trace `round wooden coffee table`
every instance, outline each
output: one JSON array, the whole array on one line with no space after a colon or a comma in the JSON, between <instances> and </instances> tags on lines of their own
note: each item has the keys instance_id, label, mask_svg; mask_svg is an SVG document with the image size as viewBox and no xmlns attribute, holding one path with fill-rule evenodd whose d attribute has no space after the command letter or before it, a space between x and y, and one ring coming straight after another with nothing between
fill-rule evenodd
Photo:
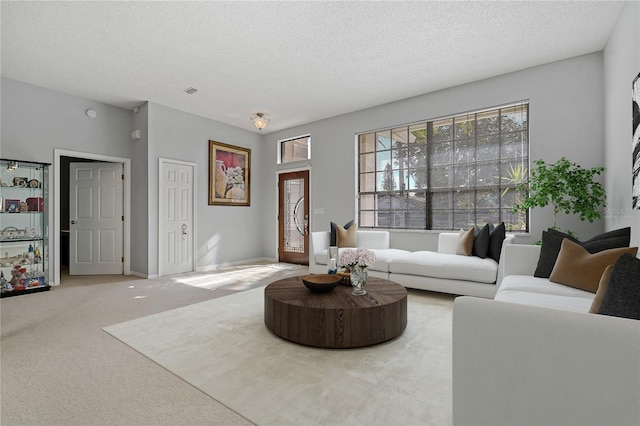
<instances>
[{"instance_id":1,"label":"round wooden coffee table","mask_svg":"<svg viewBox=\"0 0 640 426\"><path fill-rule=\"evenodd\" d=\"M265 289L265 323L268 329L281 338L297 343L309 346L327 348L354 348L373 345L393 339L403 332L407 324L407 291L403 286L385 279L369 277L366 286L367 295L355 296L351 294L352 286L339 285L329 293L313 293L303 285L300 277L291 277L269 284Z\"/></svg>"}]
</instances>

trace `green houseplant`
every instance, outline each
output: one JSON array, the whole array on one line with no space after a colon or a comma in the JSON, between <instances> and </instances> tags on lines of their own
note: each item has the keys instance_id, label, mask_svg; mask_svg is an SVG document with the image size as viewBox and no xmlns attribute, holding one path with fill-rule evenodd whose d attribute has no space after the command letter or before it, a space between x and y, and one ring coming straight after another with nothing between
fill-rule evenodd
<instances>
[{"instance_id":1,"label":"green houseplant","mask_svg":"<svg viewBox=\"0 0 640 426\"><path fill-rule=\"evenodd\" d=\"M543 160L535 160L529 178L522 181L517 185L516 190L524 195L520 201L513 206L513 212L521 212L533 207L544 207L550 204L553 208L553 222L552 227L556 228L557 213L577 214L582 222L586 220L592 222L596 219L600 219L601 215L598 209L604 205L606 197L604 188L600 183L594 180L594 176L599 175L606 170L602 166L586 169L563 157L554 164L548 164Z\"/></svg>"}]
</instances>

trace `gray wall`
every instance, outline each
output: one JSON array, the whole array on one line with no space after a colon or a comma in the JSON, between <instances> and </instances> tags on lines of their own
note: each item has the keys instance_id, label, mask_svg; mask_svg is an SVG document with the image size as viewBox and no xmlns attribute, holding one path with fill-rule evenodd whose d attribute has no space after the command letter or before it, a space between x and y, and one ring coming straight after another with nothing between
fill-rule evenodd
<instances>
[{"instance_id":1,"label":"gray wall","mask_svg":"<svg viewBox=\"0 0 640 426\"><path fill-rule=\"evenodd\" d=\"M152 209L147 200L149 183L148 150L149 141L148 136L149 132L148 125L148 105L145 103L139 107L138 113L133 112L133 130L140 130L140 140L131 142L131 160L133 165L131 172L131 235L131 270L143 276L149 276L149 258L158 249L149 246L148 242L150 233L149 224L149 215Z\"/></svg>"},{"instance_id":2,"label":"gray wall","mask_svg":"<svg viewBox=\"0 0 640 426\"><path fill-rule=\"evenodd\" d=\"M158 186L159 158L165 158L197 163L197 172L196 181L198 193L196 197L197 206L196 215L197 222L196 257L198 267L204 268L208 265L224 265L248 259L263 258L261 220L263 209L263 201L260 178L263 174L265 160L263 154L264 149L261 143L261 135L173 109L154 103L149 103L149 148L148 152L149 186L148 202L149 208L149 253L157 253L158 231ZM209 139L251 149L251 205L247 207L237 206L208 206L208 143ZM149 258L149 275L157 274L157 254Z\"/></svg>"},{"instance_id":3,"label":"gray wall","mask_svg":"<svg viewBox=\"0 0 640 426\"><path fill-rule=\"evenodd\" d=\"M352 113L269 134L264 137L269 158L276 158L277 140L308 133L312 136L311 209L311 230L329 230L329 221L343 223L356 217L356 158L355 137L356 133L460 113L526 99L530 101L530 158L553 162L564 156L586 167L604 165L603 128L603 60L601 52L552 63ZM432 231L391 231L391 243L393 247L415 250L434 250L437 245L437 233ZM265 200L263 224L266 256L272 256L277 235L274 228L276 195L271 190ZM526 243L540 240L542 230L552 225L552 212L550 208L537 208L532 210L531 235L519 237L518 242ZM572 230L585 239L604 230L603 221L581 223L577 218L563 215L558 220L558 227ZM273 160L265 163L264 182L273 181L276 171ZM324 215L313 214L315 208L325 208Z\"/></svg>"},{"instance_id":4,"label":"gray wall","mask_svg":"<svg viewBox=\"0 0 640 426\"><path fill-rule=\"evenodd\" d=\"M0 157L50 163L54 163L54 148L131 159L131 271L146 276L152 276L158 273L158 162L160 157L197 163L197 267L202 268L263 257L261 224L262 196L259 176L263 175L261 135L152 103L142 105L138 113L67 94L8 79L2 78ZM223 207L207 205L208 181L208 141L211 139L252 149L252 187L250 207ZM132 141L130 135L135 128L141 130L141 140ZM97 119L90 119L84 113L90 107L98 113ZM54 217L50 214L50 229L53 229Z\"/></svg>"},{"instance_id":5,"label":"gray wall","mask_svg":"<svg viewBox=\"0 0 640 426\"><path fill-rule=\"evenodd\" d=\"M607 168L606 185L608 204L605 216L606 229L611 230L632 225L632 246L640 246L640 210L631 210L631 195L632 191L631 174L632 134L631 117L631 87L633 79L640 73L640 2L626 2L615 28L604 50L605 118L605 164Z\"/></svg>"}]
</instances>

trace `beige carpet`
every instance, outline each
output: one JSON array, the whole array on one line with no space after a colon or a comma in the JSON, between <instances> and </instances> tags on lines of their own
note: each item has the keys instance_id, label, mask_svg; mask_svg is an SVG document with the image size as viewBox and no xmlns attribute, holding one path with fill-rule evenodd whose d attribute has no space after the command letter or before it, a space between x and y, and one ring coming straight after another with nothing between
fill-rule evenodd
<instances>
[{"instance_id":1,"label":"beige carpet","mask_svg":"<svg viewBox=\"0 0 640 426\"><path fill-rule=\"evenodd\" d=\"M451 314L453 298L410 290L408 305L408 326L404 333L393 341L367 348L348 350L328 350L305 347L282 340L269 332L263 322L263 287L106 327L104 330L246 418L259 425L330 425L343 424L366 425L451 425Z\"/></svg>"}]
</instances>

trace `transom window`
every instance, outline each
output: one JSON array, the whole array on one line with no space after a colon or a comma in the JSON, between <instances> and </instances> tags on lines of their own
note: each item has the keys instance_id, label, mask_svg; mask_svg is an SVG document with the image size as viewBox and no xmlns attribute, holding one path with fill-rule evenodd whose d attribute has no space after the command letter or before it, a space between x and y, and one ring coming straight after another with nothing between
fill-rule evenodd
<instances>
[{"instance_id":1,"label":"transom window","mask_svg":"<svg viewBox=\"0 0 640 426\"><path fill-rule=\"evenodd\" d=\"M278 163L280 164L306 160L310 159L310 141L311 139L310 134L298 137L279 141L279 152Z\"/></svg>"},{"instance_id":2,"label":"transom window","mask_svg":"<svg viewBox=\"0 0 640 426\"><path fill-rule=\"evenodd\" d=\"M467 229L477 224L505 222L508 231L525 233L529 228L527 213L512 213L512 207L522 196L515 191L516 185L528 177L528 101L492 109L473 112L358 135L359 179L359 227L380 228L446 230Z\"/></svg>"}]
</instances>

